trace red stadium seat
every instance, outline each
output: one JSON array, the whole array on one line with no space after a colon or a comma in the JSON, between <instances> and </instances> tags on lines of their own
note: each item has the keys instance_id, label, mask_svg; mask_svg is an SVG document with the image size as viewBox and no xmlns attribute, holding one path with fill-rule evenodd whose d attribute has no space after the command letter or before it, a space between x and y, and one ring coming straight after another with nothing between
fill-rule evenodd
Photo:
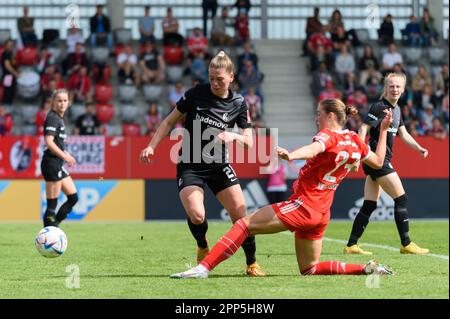
<instances>
[{"instance_id":1,"label":"red stadium seat","mask_svg":"<svg viewBox=\"0 0 450 319\"><path fill-rule=\"evenodd\" d=\"M165 62L168 64L181 64L183 59L184 52L182 47L177 45L168 45L163 47L163 54Z\"/></svg>"},{"instance_id":2,"label":"red stadium seat","mask_svg":"<svg viewBox=\"0 0 450 319\"><path fill-rule=\"evenodd\" d=\"M109 104L97 104L96 107L96 115L98 119L102 124L106 124L110 122L114 117L114 109L113 105Z\"/></svg>"},{"instance_id":3,"label":"red stadium seat","mask_svg":"<svg viewBox=\"0 0 450 319\"><path fill-rule=\"evenodd\" d=\"M124 51L125 46L122 44L117 44L115 48L114 53L115 57L116 57L121 53Z\"/></svg>"},{"instance_id":4,"label":"red stadium seat","mask_svg":"<svg viewBox=\"0 0 450 319\"><path fill-rule=\"evenodd\" d=\"M122 128L122 135L125 136L140 136L141 134L141 128L139 124L133 123L123 123Z\"/></svg>"},{"instance_id":5,"label":"red stadium seat","mask_svg":"<svg viewBox=\"0 0 450 319\"><path fill-rule=\"evenodd\" d=\"M113 89L112 85L108 84L96 84L94 89L94 93L96 101L100 103L107 103L112 99L113 95Z\"/></svg>"},{"instance_id":6,"label":"red stadium seat","mask_svg":"<svg viewBox=\"0 0 450 319\"><path fill-rule=\"evenodd\" d=\"M33 65L36 60L37 60L38 56L37 48L31 47L26 47L20 50L19 50L16 56L17 60L16 63L21 66L26 65Z\"/></svg>"}]
</instances>

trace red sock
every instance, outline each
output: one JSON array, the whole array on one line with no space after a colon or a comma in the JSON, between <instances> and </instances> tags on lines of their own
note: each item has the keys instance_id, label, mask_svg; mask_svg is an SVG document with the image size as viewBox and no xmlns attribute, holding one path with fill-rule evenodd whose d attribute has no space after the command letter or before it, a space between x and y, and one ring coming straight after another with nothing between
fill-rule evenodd
<instances>
[{"instance_id":1,"label":"red sock","mask_svg":"<svg viewBox=\"0 0 450 319\"><path fill-rule=\"evenodd\" d=\"M248 229L246 225L242 220L238 220L233 226L229 232L222 236L209 253L203 260L200 264L204 266L209 270L211 270L217 266L218 264L232 256L239 248L247 237L248 237L249 233Z\"/></svg>"},{"instance_id":2,"label":"red sock","mask_svg":"<svg viewBox=\"0 0 450 319\"><path fill-rule=\"evenodd\" d=\"M364 269L366 265L354 264L350 264L342 263L338 261L325 261L320 263L302 272L302 275L364 275L366 274Z\"/></svg>"}]
</instances>

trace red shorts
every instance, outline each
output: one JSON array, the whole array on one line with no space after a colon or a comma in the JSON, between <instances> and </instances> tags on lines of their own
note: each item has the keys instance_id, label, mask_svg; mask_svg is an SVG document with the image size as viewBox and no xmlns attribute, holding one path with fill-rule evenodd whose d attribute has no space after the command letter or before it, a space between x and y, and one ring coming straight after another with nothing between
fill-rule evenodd
<instances>
[{"instance_id":1,"label":"red shorts","mask_svg":"<svg viewBox=\"0 0 450 319\"><path fill-rule=\"evenodd\" d=\"M317 240L322 238L329 222L330 214L328 213L323 214L307 206L298 198L274 204L272 206L277 215L290 231L295 233L295 237L299 239Z\"/></svg>"}]
</instances>

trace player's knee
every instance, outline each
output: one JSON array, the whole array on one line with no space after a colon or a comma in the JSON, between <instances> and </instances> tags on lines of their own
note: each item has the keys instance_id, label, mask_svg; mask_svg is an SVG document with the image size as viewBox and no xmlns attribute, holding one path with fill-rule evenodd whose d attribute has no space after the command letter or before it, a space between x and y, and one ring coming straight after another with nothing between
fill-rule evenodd
<instances>
[{"instance_id":1,"label":"player's knee","mask_svg":"<svg viewBox=\"0 0 450 319\"><path fill-rule=\"evenodd\" d=\"M406 209L407 207L407 197L406 193L394 199L395 207L395 209Z\"/></svg>"},{"instance_id":2,"label":"player's knee","mask_svg":"<svg viewBox=\"0 0 450 319\"><path fill-rule=\"evenodd\" d=\"M190 221L195 225L199 225L203 223L205 219L205 216L199 212L190 212L189 217Z\"/></svg>"},{"instance_id":3,"label":"player's knee","mask_svg":"<svg viewBox=\"0 0 450 319\"><path fill-rule=\"evenodd\" d=\"M364 200L363 205L360 212L369 218L377 206L377 202L376 201L368 200Z\"/></svg>"},{"instance_id":4,"label":"player's knee","mask_svg":"<svg viewBox=\"0 0 450 319\"><path fill-rule=\"evenodd\" d=\"M77 193L72 194L67 196L67 201L72 207L75 206L78 201L78 197Z\"/></svg>"}]
</instances>

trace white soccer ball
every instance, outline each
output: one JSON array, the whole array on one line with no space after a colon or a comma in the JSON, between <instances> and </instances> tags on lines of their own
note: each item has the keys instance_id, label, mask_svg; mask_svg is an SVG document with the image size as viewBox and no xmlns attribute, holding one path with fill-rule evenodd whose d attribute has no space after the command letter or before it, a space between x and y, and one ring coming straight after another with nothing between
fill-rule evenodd
<instances>
[{"instance_id":1,"label":"white soccer ball","mask_svg":"<svg viewBox=\"0 0 450 319\"><path fill-rule=\"evenodd\" d=\"M66 234L58 227L49 226L41 229L36 237L35 242L36 247L39 253L43 256L49 258L54 258L59 256L63 254L67 248L68 243Z\"/></svg>"}]
</instances>

